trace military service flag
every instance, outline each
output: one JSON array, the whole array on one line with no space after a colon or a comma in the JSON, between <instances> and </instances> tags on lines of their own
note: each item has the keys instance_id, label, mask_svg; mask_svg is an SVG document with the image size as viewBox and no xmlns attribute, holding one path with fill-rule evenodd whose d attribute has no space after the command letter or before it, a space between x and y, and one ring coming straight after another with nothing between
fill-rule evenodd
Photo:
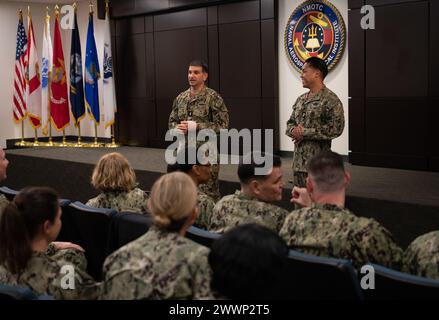
<instances>
[{"instance_id":1,"label":"military service flag","mask_svg":"<svg viewBox=\"0 0 439 320\"><path fill-rule=\"evenodd\" d=\"M74 20L74 28L72 31L71 47L70 66L70 99L72 112L74 119L75 126L79 125L81 119L84 117L85 113L84 95L83 82L82 61L80 40L78 27L76 13L76 9L75 7Z\"/></svg>"},{"instance_id":2,"label":"military service flag","mask_svg":"<svg viewBox=\"0 0 439 320\"><path fill-rule=\"evenodd\" d=\"M85 63L85 94L86 104L88 112L94 121L97 126L100 121L99 99L98 90L98 80L100 77L100 72L95 41L94 35L93 18L93 12L90 12L89 18L89 22L87 34L86 52Z\"/></svg>"},{"instance_id":3,"label":"military service flag","mask_svg":"<svg viewBox=\"0 0 439 320\"><path fill-rule=\"evenodd\" d=\"M27 44L28 77L28 84L26 89L27 97L27 110L29 117L30 122L35 129L41 127L41 85L40 62L38 56L37 48L35 44L35 40L34 27L32 23L32 18L29 13L28 27L29 29L28 33Z\"/></svg>"},{"instance_id":4,"label":"military service flag","mask_svg":"<svg viewBox=\"0 0 439 320\"><path fill-rule=\"evenodd\" d=\"M67 83L64 57L60 32L58 14L56 14L54 30L53 62L52 79L50 87L51 89L50 105L51 117L57 130L62 130L70 123L70 118L68 102Z\"/></svg>"},{"instance_id":5,"label":"military service flag","mask_svg":"<svg viewBox=\"0 0 439 320\"><path fill-rule=\"evenodd\" d=\"M104 119L105 129L114 124L115 112L117 111L115 90L113 74L113 66L111 42L110 29L109 13L109 9L107 5L106 10L104 33L104 48L103 71L104 74L103 79L103 97Z\"/></svg>"},{"instance_id":6,"label":"military service flag","mask_svg":"<svg viewBox=\"0 0 439 320\"><path fill-rule=\"evenodd\" d=\"M50 107L49 103L50 99L49 90L49 81L50 73L52 69L52 62L53 58L52 55L53 51L51 38L50 33L50 15L46 14L44 27L43 38L42 61L42 67L41 71L42 81L42 114L41 118L42 122L42 131L44 135L48 135L48 126L50 119Z\"/></svg>"}]
</instances>

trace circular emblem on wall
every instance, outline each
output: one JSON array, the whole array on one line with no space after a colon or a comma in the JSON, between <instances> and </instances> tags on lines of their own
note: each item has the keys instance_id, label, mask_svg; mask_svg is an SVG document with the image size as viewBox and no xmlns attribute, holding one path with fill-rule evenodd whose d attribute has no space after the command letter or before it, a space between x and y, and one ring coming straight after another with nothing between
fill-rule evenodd
<instances>
[{"instance_id":1,"label":"circular emblem on wall","mask_svg":"<svg viewBox=\"0 0 439 320\"><path fill-rule=\"evenodd\" d=\"M341 15L335 6L328 1L324 0L309 0L300 4L289 17L285 31L285 48L290 61L297 70L301 71L306 60L311 57L318 57L324 60L328 66L329 71L333 68L341 58L344 52L346 36L346 30L344 21Z\"/></svg>"}]
</instances>

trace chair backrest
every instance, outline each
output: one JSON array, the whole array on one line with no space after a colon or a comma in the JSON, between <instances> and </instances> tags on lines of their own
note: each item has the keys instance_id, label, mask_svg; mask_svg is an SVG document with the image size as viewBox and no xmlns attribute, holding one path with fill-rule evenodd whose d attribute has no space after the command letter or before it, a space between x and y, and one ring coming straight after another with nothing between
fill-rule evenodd
<instances>
[{"instance_id":1,"label":"chair backrest","mask_svg":"<svg viewBox=\"0 0 439 320\"><path fill-rule=\"evenodd\" d=\"M114 215L112 219L111 226L109 249L109 254L130 242L138 238L147 232L153 223L153 217L148 213L141 214L137 213L129 212L121 212Z\"/></svg>"},{"instance_id":2,"label":"chair backrest","mask_svg":"<svg viewBox=\"0 0 439 320\"><path fill-rule=\"evenodd\" d=\"M104 261L108 254L109 248L109 244L110 226L112 218L117 212L111 209L94 208L85 205L80 202L75 202L63 207L62 222L62 226L58 241L67 241L75 243L81 246L85 249L85 253L88 263L87 271L98 281L102 279L102 266Z\"/></svg>"},{"instance_id":3,"label":"chair backrest","mask_svg":"<svg viewBox=\"0 0 439 320\"><path fill-rule=\"evenodd\" d=\"M370 264L374 274L374 289L363 290L364 295L366 300L405 299L439 299L439 280L430 279L397 271L375 264ZM359 274L359 277L367 275L365 274ZM370 275L368 280L371 279Z\"/></svg>"},{"instance_id":4,"label":"chair backrest","mask_svg":"<svg viewBox=\"0 0 439 320\"><path fill-rule=\"evenodd\" d=\"M363 296L357 278L356 273L350 261L339 259L322 257L305 254L294 250L290 250L287 261L286 272L283 283L284 299L326 299L337 300L341 299L352 300L362 300Z\"/></svg>"},{"instance_id":5,"label":"chair backrest","mask_svg":"<svg viewBox=\"0 0 439 320\"><path fill-rule=\"evenodd\" d=\"M26 287L15 286L0 284L0 300L51 300L54 298L51 296L45 295L41 296L37 296L32 290Z\"/></svg>"},{"instance_id":6,"label":"chair backrest","mask_svg":"<svg viewBox=\"0 0 439 320\"><path fill-rule=\"evenodd\" d=\"M186 237L201 245L205 246L210 248L213 242L220 237L221 237L221 234L215 233L205 230L199 228L194 226L192 226L187 230L186 235Z\"/></svg>"},{"instance_id":7,"label":"chair backrest","mask_svg":"<svg viewBox=\"0 0 439 320\"><path fill-rule=\"evenodd\" d=\"M19 192L20 191L15 190L5 186L1 187L0 188L0 193L4 194L9 201L12 201L14 198Z\"/></svg>"}]
</instances>

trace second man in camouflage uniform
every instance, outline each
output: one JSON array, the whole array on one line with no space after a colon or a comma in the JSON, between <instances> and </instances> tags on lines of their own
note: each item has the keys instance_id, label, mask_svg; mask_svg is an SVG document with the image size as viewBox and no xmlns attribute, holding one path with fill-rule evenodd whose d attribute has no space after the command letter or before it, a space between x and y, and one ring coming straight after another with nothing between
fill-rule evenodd
<instances>
[{"instance_id":1,"label":"second man in camouflage uniform","mask_svg":"<svg viewBox=\"0 0 439 320\"><path fill-rule=\"evenodd\" d=\"M305 187L306 171L306 162L321 151L331 149L331 140L341 135L344 128L344 113L342 103L336 95L324 85L323 81L327 74L328 70L326 63L317 57L313 57L308 59L305 64L301 76L304 88L310 88L310 91L300 96L294 104L291 116L287 123L286 135L292 138L295 146L293 164L294 186Z\"/></svg>"},{"instance_id":2,"label":"second man in camouflage uniform","mask_svg":"<svg viewBox=\"0 0 439 320\"><path fill-rule=\"evenodd\" d=\"M439 280L439 231L434 231L418 237L407 247L404 257L404 271L410 273L421 276Z\"/></svg>"},{"instance_id":3,"label":"second man in camouflage uniform","mask_svg":"<svg viewBox=\"0 0 439 320\"><path fill-rule=\"evenodd\" d=\"M178 129L186 135L188 130L192 130L193 125L195 130L207 129L212 129L218 134L221 129L227 129L229 124L229 117L227 108L221 96L214 90L207 87L205 83L208 77L208 67L204 62L198 61L193 61L189 64L188 75L188 79L190 88L178 95L174 100L171 113L169 117L169 129ZM219 171L219 164L212 164L212 176L208 183L200 186L200 190L204 191L216 201L220 198L218 181Z\"/></svg>"},{"instance_id":4,"label":"second man in camouflage uniform","mask_svg":"<svg viewBox=\"0 0 439 320\"><path fill-rule=\"evenodd\" d=\"M356 216L345 207L345 189L351 178L344 168L342 156L330 151L325 151L311 159L307 166L308 172L307 189L293 188L293 202L306 207L294 211L286 218L280 234L291 248L310 254L351 260L356 269L370 262L398 270L401 269L402 257L403 253L401 248L395 243L390 232L373 219Z\"/></svg>"},{"instance_id":5,"label":"second man in camouflage uniform","mask_svg":"<svg viewBox=\"0 0 439 320\"><path fill-rule=\"evenodd\" d=\"M283 187L281 161L279 157L271 155L265 155L273 157L273 165L270 171L263 175L256 175L256 168L260 168L264 166L255 164L253 156L248 161L242 160L238 168L238 174L241 185L241 190L237 190L234 194L225 196L215 205L211 221L210 230L216 232L224 232L238 225L252 223L260 224L278 233L289 211L272 204L282 199L282 191Z\"/></svg>"}]
</instances>

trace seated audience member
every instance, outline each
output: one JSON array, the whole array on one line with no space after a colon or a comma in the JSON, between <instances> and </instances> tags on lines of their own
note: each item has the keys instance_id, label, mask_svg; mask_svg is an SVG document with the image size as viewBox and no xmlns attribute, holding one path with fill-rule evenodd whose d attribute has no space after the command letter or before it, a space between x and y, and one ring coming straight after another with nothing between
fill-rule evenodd
<instances>
[{"instance_id":1,"label":"seated audience member","mask_svg":"<svg viewBox=\"0 0 439 320\"><path fill-rule=\"evenodd\" d=\"M406 250L403 261L404 261L403 271L416 275L439 280L439 231L434 231L420 236L411 243Z\"/></svg>"},{"instance_id":2,"label":"seated audience member","mask_svg":"<svg viewBox=\"0 0 439 320\"><path fill-rule=\"evenodd\" d=\"M148 194L144 191L136 187L137 185L135 172L126 158L119 153L114 152L105 155L100 159L93 172L91 182L94 188L101 192L98 196L87 201L86 205L93 207L113 209L119 211L131 211L139 213L144 213L147 209L147 205Z\"/></svg>"},{"instance_id":3,"label":"seated audience member","mask_svg":"<svg viewBox=\"0 0 439 320\"><path fill-rule=\"evenodd\" d=\"M179 172L173 172L162 176L154 183L148 203L148 207L154 218L154 224L147 233L116 251L107 258L103 266L104 278L104 285L102 299L190 299L210 297L210 270L207 258L210 250L184 237L187 230L195 220L197 215L197 189L191 178L186 174Z\"/></svg>"},{"instance_id":4,"label":"seated audience member","mask_svg":"<svg viewBox=\"0 0 439 320\"><path fill-rule=\"evenodd\" d=\"M6 156L4 151L1 147L0 149L0 182L6 179L7 175L6 173L9 162L6 158ZM6 195L0 194L0 215L4 208L9 202L5 196Z\"/></svg>"},{"instance_id":5,"label":"seated audience member","mask_svg":"<svg viewBox=\"0 0 439 320\"><path fill-rule=\"evenodd\" d=\"M256 170L262 169L266 163L258 164L255 163L255 154L251 153L242 158L238 168L238 175L241 186L241 190L237 190L234 194L225 196L215 205L211 221L210 231L222 233L231 228L241 224L255 223L263 225L276 232L279 232L285 218L288 214L288 211L273 204L276 201L280 201L282 197L282 193L283 183L282 178L281 159L275 155L265 154L260 154L261 157L272 157L272 167L267 171L261 173Z\"/></svg>"},{"instance_id":6,"label":"seated audience member","mask_svg":"<svg viewBox=\"0 0 439 320\"><path fill-rule=\"evenodd\" d=\"M186 147L179 152L177 156L177 160L175 164L169 164L167 170L168 173L178 171L183 172L189 175L197 186L206 183L211 178L211 166L207 159L205 164L202 164L197 157L197 149L188 147ZM213 199L198 188L198 216L194 224L198 227L206 229L209 227L212 214L215 203ZM194 155L195 163L189 163L190 154Z\"/></svg>"},{"instance_id":7,"label":"seated audience member","mask_svg":"<svg viewBox=\"0 0 439 320\"><path fill-rule=\"evenodd\" d=\"M47 294L52 296L56 299L95 299L99 296L101 285L97 283L85 272L87 263L81 247L70 243L60 242L53 242L57 237L61 228L61 209L57 193L49 188L34 187L23 189L6 207L0 219L0 283L28 287L39 295Z\"/></svg>"},{"instance_id":8,"label":"seated audience member","mask_svg":"<svg viewBox=\"0 0 439 320\"><path fill-rule=\"evenodd\" d=\"M227 232L213 243L209 257L209 263L213 272L212 275L211 287L214 295L219 298L238 299L282 299L282 288L281 284L288 252L288 248L284 241L275 233L271 230L263 226L255 224L245 224L232 229Z\"/></svg>"},{"instance_id":9,"label":"seated audience member","mask_svg":"<svg viewBox=\"0 0 439 320\"><path fill-rule=\"evenodd\" d=\"M358 217L344 207L345 203L346 188L350 179L349 173L345 170L343 160L341 156L331 151L324 151L311 159L307 165L308 173L307 188L294 188L292 201L306 207L291 212L285 220L280 235L293 249L316 255L340 258L352 260L354 267L359 268L369 262L400 270L402 261L402 249L396 245L390 232L373 219Z\"/></svg>"}]
</instances>

